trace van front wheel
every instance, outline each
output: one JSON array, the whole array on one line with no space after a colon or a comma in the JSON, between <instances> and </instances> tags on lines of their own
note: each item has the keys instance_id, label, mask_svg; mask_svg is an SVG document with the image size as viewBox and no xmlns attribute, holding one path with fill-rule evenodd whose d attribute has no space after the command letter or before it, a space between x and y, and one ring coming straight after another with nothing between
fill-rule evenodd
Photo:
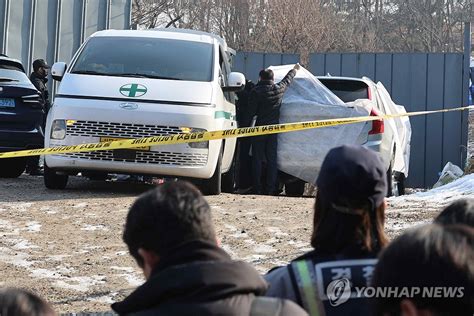
<instances>
[{"instance_id":1,"label":"van front wheel","mask_svg":"<svg viewBox=\"0 0 474 316\"><path fill-rule=\"evenodd\" d=\"M63 175L57 174L54 170L50 168L45 164L44 167L44 183L47 189L63 189L66 187L68 180L68 175Z\"/></svg>"},{"instance_id":2,"label":"van front wheel","mask_svg":"<svg viewBox=\"0 0 474 316\"><path fill-rule=\"evenodd\" d=\"M222 171L221 167L222 161L222 150L219 155L217 164L213 175L210 179L206 180L202 180L201 190L204 195L218 195L221 193Z\"/></svg>"}]
</instances>

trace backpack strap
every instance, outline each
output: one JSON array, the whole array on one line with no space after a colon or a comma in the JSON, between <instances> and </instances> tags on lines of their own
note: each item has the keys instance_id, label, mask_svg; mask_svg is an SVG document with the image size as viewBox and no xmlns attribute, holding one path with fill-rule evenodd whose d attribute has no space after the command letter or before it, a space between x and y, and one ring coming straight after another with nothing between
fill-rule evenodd
<instances>
[{"instance_id":1,"label":"backpack strap","mask_svg":"<svg viewBox=\"0 0 474 316\"><path fill-rule=\"evenodd\" d=\"M282 310L282 300L277 298L270 297L266 297L258 296L253 299L251 306L249 316L261 316L280 315Z\"/></svg>"},{"instance_id":2,"label":"backpack strap","mask_svg":"<svg viewBox=\"0 0 474 316\"><path fill-rule=\"evenodd\" d=\"M297 296L301 301L303 308L308 312L310 316L321 316L325 315L324 306L319 297L316 287L316 281L315 272L312 260L299 260L297 261L293 261L290 268L294 276L294 289L298 294Z\"/></svg>"}]
</instances>

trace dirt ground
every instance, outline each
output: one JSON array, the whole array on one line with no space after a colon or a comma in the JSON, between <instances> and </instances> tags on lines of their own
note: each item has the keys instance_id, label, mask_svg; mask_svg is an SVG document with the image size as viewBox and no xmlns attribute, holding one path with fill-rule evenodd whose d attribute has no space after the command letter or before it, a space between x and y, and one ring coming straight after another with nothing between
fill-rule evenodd
<instances>
[{"instance_id":1,"label":"dirt ground","mask_svg":"<svg viewBox=\"0 0 474 316\"><path fill-rule=\"evenodd\" d=\"M153 187L148 185L119 182L95 182L77 178L72 179L66 191L45 190L42 177L23 176L14 180L0 179L0 286L15 286L30 289L48 300L60 313L85 311L94 312L110 310L109 304L124 298L130 291L143 282L142 276L121 240L122 228L128 208L138 195ZM261 273L276 265L281 265L310 249L309 242L311 232L313 197L300 198L232 195L224 194L216 197L208 197L222 247L235 258L253 263ZM451 192L437 198L412 195L390 199L387 214L386 230L391 239L409 227L432 221L441 208L464 193L454 196ZM472 191L467 191L468 195L472 196Z\"/></svg>"}]
</instances>

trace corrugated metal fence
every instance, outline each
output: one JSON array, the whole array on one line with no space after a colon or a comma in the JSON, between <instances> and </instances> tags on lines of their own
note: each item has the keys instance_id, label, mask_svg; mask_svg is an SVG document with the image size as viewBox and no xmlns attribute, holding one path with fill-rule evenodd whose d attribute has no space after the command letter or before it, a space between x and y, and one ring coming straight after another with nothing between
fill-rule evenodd
<instances>
[{"instance_id":1,"label":"corrugated metal fence","mask_svg":"<svg viewBox=\"0 0 474 316\"><path fill-rule=\"evenodd\" d=\"M38 58L43 58L50 64L59 61L69 62L73 55L80 45L88 36L97 31L110 28L119 29L128 29L130 25L131 0L0 0L0 52L14 58L21 60L28 74L31 70L32 61Z\"/></svg>"},{"instance_id":2,"label":"corrugated metal fence","mask_svg":"<svg viewBox=\"0 0 474 316\"><path fill-rule=\"evenodd\" d=\"M466 71L463 54L435 54L419 53L407 54L399 53L395 54L389 53L374 54L364 53L332 53L320 54L311 54L309 68L314 75L325 75L357 77L366 76L377 82L381 81L390 93L395 102L405 106L408 111L431 110L458 107L466 103L467 90ZM464 165L466 157L468 118L467 112L459 112L411 118L413 132L411 148L410 173L407 184L414 187L431 187L436 181L439 173L446 162L450 161L460 166ZM237 54L233 69L244 72L252 81L257 79L259 70L270 65L276 65L294 63L299 60L299 56L284 54L266 54L245 52Z\"/></svg>"}]
</instances>

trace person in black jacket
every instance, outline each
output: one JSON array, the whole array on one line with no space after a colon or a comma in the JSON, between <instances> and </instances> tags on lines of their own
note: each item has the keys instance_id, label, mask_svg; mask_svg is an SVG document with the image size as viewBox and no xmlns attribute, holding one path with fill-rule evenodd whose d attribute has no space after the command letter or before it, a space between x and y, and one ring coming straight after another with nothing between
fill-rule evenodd
<instances>
[{"instance_id":1,"label":"person in black jacket","mask_svg":"<svg viewBox=\"0 0 474 316\"><path fill-rule=\"evenodd\" d=\"M267 284L253 267L246 263L232 260L228 254L217 245L215 231L212 223L210 207L200 192L192 184L182 181L166 183L140 196L131 207L127 217L123 235L124 241L127 245L130 253L144 272L146 282L121 302L112 304L112 309L120 315L193 315L307 315L302 309L290 301L279 299L270 300L261 296L266 292Z\"/></svg>"},{"instance_id":2,"label":"person in black jacket","mask_svg":"<svg viewBox=\"0 0 474 316\"><path fill-rule=\"evenodd\" d=\"M43 131L45 130L45 123L47 115L51 105L49 98L49 92L48 88L46 84L48 80L47 78L49 66L43 59L36 59L33 63L33 71L30 76L30 80L35 87L39 91L43 105L44 119L42 123ZM42 173L40 169L39 162L39 156L33 156L28 158L26 172L31 175L41 175Z\"/></svg>"},{"instance_id":3,"label":"person in black jacket","mask_svg":"<svg viewBox=\"0 0 474 316\"><path fill-rule=\"evenodd\" d=\"M40 93L43 102L44 110L47 115L47 111L48 113L50 107L49 92L48 88L46 84L48 80L47 77L50 66L42 59L36 59L33 63L33 71L30 76L30 80L32 83Z\"/></svg>"},{"instance_id":4,"label":"person in black jacket","mask_svg":"<svg viewBox=\"0 0 474 316\"><path fill-rule=\"evenodd\" d=\"M249 107L253 116L257 115L255 125L257 126L273 124L278 124L280 116L280 108L284 93L292 81L300 67L297 63L279 83L274 84L274 75L272 69L265 69L259 72L259 81L255 87L251 92L249 98ZM273 195L278 195L277 180L278 171L277 166L277 144L278 134L271 134L262 136L253 137L252 144L252 165L253 189L252 193L257 194L263 193ZM263 191L261 186L262 164L265 160L267 164L266 175L266 185Z\"/></svg>"},{"instance_id":5,"label":"person in black jacket","mask_svg":"<svg viewBox=\"0 0 474 316\"><path fill-rule=\"evenodd\" d=\"M242 138L238 138L238 152L239 162L237 166L238 180L237 186L238 188L238 192L243 193L248 192L252 186L251 168L252 162L250 154L251 142L251 138L247 137ZM245 89L236 93L238 98L236 105L237 119L238 127L249 127L252 120L252 114L249 108L249 101L248 103L249 96L255 85L251 80L246 80Z\"/></svg>"}]
</instances>

